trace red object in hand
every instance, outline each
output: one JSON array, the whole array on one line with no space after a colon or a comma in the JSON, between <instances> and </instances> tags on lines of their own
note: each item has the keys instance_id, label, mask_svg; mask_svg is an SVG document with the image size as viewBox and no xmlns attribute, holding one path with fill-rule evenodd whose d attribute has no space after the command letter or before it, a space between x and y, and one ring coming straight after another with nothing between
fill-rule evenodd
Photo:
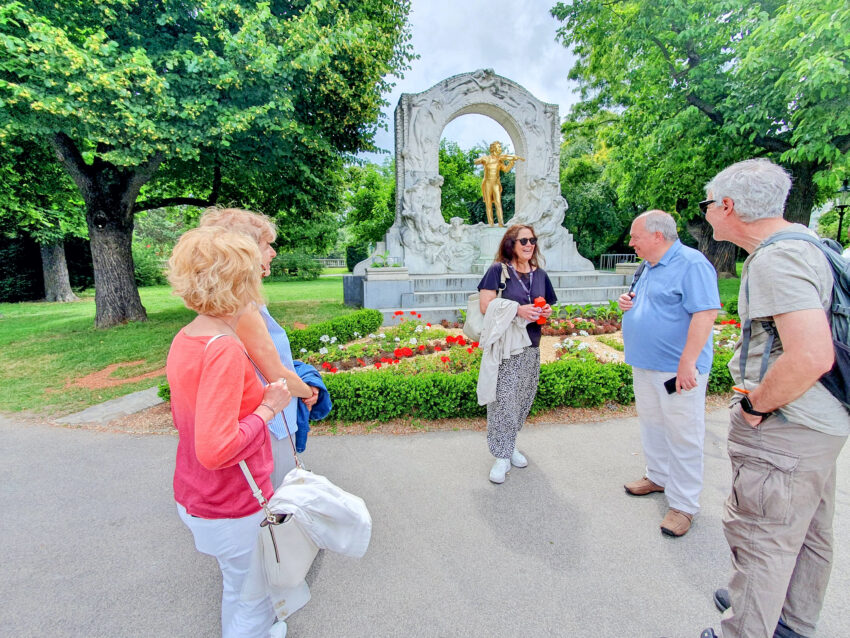
<instances>
[{"instance_id":1,"label":"red object in hand","mask_svg":"<svg viewBox=\"0 0 850 638\"><path fill-rule=\"evenodd\" d=\"M538 297L534 299L533 305L537 308L542 308L546 306L546 301L544 297ZM547 323L547 319L541 316L537 318L536 324L543 325Z\"/></svg>"}]
</instances>

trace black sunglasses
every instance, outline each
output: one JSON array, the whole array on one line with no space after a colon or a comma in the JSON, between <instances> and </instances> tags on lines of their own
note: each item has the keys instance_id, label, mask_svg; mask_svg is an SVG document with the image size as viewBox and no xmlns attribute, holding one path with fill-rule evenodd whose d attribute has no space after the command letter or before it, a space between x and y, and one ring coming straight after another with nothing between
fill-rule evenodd
<instances>
[{"instance_id":1,"label":"black sunglasses","mask_svg":"<svg viewBox=\"0 0 850 638\"><path fill-rule=\"evenodd\" d=\"M707 212L708 206L712 203L714 203L718 200L710 199L699 201L698 206L702 214L705 215Z\"/></svg>"},{"instance_id":2,"label":"black sunglasses","mask_svg":"<svg viewBox=\"0 0 850 638\"><path fill-rule=\"evenodd\" d=\"M524 246L525 246L530 242L534 247L537 243L537 239L536 236L531 238L519 238L515 241L517 241Z\"/></svg>"}]
</instances>

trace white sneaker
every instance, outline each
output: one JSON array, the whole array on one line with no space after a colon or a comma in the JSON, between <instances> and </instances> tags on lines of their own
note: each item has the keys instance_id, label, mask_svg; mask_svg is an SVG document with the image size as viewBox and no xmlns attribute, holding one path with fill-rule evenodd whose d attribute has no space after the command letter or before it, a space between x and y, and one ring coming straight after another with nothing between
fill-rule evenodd
<instances>
[{"instance_id":1,"label":"white sneaker","mask_svg":"<svg viewBox=\"0 0 850 638\"><path fill-rule=\"evenodd\" d=\"M506 473L510 470L511 464L510 459L496 459L496 460L489 474L489 480L494 483L499 484L503 483L505 481Z\"/></svg>"},{"instance_id":2,"label":"white sneaker","mask_svg":"<svg viewBox=\"0 0 850 638\"><path fill-rule=\"evenodd\" d=\"M528 464L527 458L517 449L515 449L511 456L510 461L512 465L519 468L525 468Z\"/></svg>"}]
</instances>

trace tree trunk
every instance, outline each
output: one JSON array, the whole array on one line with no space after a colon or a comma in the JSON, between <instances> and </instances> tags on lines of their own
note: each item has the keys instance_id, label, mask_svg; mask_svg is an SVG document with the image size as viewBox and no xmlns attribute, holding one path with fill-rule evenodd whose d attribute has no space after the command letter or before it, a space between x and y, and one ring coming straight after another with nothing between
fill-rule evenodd
<instances>
[{"instance_id":1,"label":"tree trunk","mask_svg":"<svg viewBox=\"0 0 850 638\"><path fill-rule=\"evenodd\" d=\"M793 178L792 188L787 199L784 218L788 221L799 223L808 226L812 209L817 195L817 187L813 180L814 174L819 170L819 166L812 162L793 164L786 166Z\"/></svg>"},{"instance_id":2,"label":"tree trunk","mask_svg":"<svg viewBox=\"0 0 850 638\"><path fill-rule=\"evenodd\" d=\"M48 244L40 244L45 293L45 299L49 302L68 302L77 301L78 297L71 290L63 240L58 240Z\"/></svg>"},{"instance_id":3,"label":"tree trunk","mask_svg":"<svg viewBox=\"0 0 850 638\"><path fill-rule=\"evenodd\" d=\"M99 188L90 192L86 198L88 227L91 249L95 286L95 302L96 306L95 327L105 328L131 321L145 321L147 317L135 281L132 248L133 219L132 202L127 204L125 180L111 180L108 175L98 174L94 181Z\"/></svg>"},{"instance_id":4,"label":"tree trunk","mask_svg":"<svg viewBox=\"0 0 850 638\"><path fill-rule=\"evenodd\" d=\"M737 246L733 243L724 241L718 242L713 239L713 231L710 225L702 218L697 218L688 222L687 226L690 233L698 242L698 250L703 253L714 267L719 278L737 278L736 266Z\"/></svg>"},{"instance_id":5,"label":"tree trunk","mask_svg":"<svg viewBox=\"0 0 850 638\"><path fill-rule=\"evenodd\" d=\"M132 254L133 208L142 186L153 176L163 159L159 153L138 167L119 167L103 160L96 154L90 165L86 162L74 141L64 133L59 132L50 139L57 156L79 188L85 202L94 273L96 310L95 327L106 328L130 321L145 321L147 317L136 286ZM108 148L98 145L95 153L106 152Z\"/></svg>"}]
</instances>

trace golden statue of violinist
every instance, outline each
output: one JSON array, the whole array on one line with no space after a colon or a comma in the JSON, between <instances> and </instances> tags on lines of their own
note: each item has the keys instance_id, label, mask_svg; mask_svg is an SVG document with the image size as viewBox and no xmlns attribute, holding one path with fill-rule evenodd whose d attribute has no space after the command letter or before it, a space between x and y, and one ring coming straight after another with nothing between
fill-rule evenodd
<instances>
[{"instance_id":1,"label":"golden statue of violinist","mask_svg":"<svg viewBox=\"0 0 850 638\"><path fill-rule=\"evenodd\" d=\"M490 155L483 155L474 160L474 164L481 164L484 168L484 176L481 187L489 226L494 226L494 221L492 211L493 206L495 205L499 227L504 227L503 213L501 201L501 195L502 189L500 179L500 172L509 172L517 161L525 161L524 158L509 154L502 154L502 148L500 142L496 141L489 146Z\"/></svg>"}]
</instances>

